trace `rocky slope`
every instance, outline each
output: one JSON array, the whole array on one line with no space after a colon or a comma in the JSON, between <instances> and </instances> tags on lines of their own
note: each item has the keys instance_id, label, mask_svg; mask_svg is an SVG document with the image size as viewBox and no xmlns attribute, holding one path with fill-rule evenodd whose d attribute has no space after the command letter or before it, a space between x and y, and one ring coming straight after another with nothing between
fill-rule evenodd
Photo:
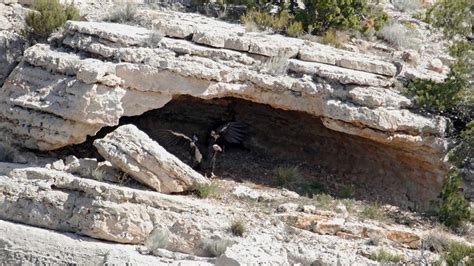
<instances>
[{"instance_id":1,"label":"rocky slope","mask_svg":"<svg viewBox=\"0 0 474 266\"><path fill-rule=\"evenodd\" d=\"M170 11L142 10L136 14L136 26L101 22L69 22L45 44L37 44L28 48L19 33L26 9L12 1L2 0L0 4L0 103L1 159L0 168L0 258L7 264L25 263L130 264L252 265L266 263L282 265L374 264L374 253L384 250L397 255L402 263L436 262L440 256L425 242L439 230L434 222L388 205L380 207L356 200L337 200L327 196L303 197L289 190L227 180L210 181L186 165L155 141L155 131L172 125L190 134L198 132L201 139L208 138L207 123L238 118L249 123L248 152L226 152L219 167L222 175L232 171L244 180L250 172L272 179L271 167L290 162L301 166L312 175L320 174L336 183L344 179L367 185L365 193L382 197L384 201L406 208L425 210L437 195L448 166L444 160L447 147L445 118L421 114L398 87L397 80L420 76L440 80L447 73L393 61L393 57L337 49L314 42L260 32L248 32L241 26L193 14ZM91 11L111 4L80 1L82 11L91 18L101 17ZM236 221L242 221L246 229L242 237L233 234L229 228ZM188 192L205 188L210 191L210 199L201 199ZM97 149L100 154L95 158L77 158L68 154L93 154ZM185 193L181 195L166 195L149 189L170 193ZM9 145L22 148L20 153Z\"/></svg>"},{"instance_id":2,"label":"rocky slope","mask_svg":"<svg viewBox=\"0 0 474 266\"><path fill-rule=\"evenodd\" d=\"M285 110L300 111L320 118L324 126L332 130L359 137L382 147L390 147L397 155L397 159L385 153L386 158L373 158L382 164L386 163L400 165L396 171L387 174L406 178L420 187L430 188L408 192L408 197L421 204L437 195L441 180L447 169L442 161L447 147L443 137L446 121L440 117L427 117L411 111L411 101L400 94L392 85L398 70L395 65L380 58L337 49L297 39L259 33L246 33L241 26L216 21L196 15L148 11L141 15L153 24L154 30L132 26L97 22L68 22L63 32L52 41L56 46L38 44L25 51L23 60L6 81L1 92L0 115L3 121L2 132L15 142L30 149L50 150L85 141L87 136L93 136L103 127L117 125L122 116L137 116L147 111L160 108L177 95L186 95L206 99L229 97L239 98ZM158 32L167 36L157 39Z\"/></svg>"}]
</instances>

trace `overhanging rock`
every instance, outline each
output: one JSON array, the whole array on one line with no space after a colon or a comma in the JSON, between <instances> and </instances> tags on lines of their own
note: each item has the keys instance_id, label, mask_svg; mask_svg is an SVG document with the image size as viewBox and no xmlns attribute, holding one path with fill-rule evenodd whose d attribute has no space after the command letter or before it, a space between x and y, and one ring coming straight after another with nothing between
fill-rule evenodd
<instances>
[{"instance_id":1,"label":"overhanging rock","mask_svg":"<svg viewBox=\"0 0 474 266\"><path fill-rule=\"evenodd\" d=\"M55 47L38 43L26 51L23 60L6 81L0 93L0 132L29 149L51 150L86 141L87 136L94 135L103 127L118 125L120 117L140 115L147 111L161 108L175 96L186 95L204 99L235 97L285 110L300 111L321 119L327 128L373 141L377 144L389 146L404 154L396 159L410 164L415 157L420 170L415 173L407 171L402 174L424 186L439 188L441 181L447 170L444 158L447 146L444 137L446 122L445 118L428 116L414 112L411 101L394 88L392 78L396 73L396 67L383 58L345 51L298 39L262 33L248 33L240 26L217 21L197 15L171 12L148 11L138 16L144 19L143 25L153 25L154 29L166 35L157 43L152 43L154 31L142 27L98 22L68 22ZM225 36L218 32L229 32Z\"/></svg>"}]
</instances>

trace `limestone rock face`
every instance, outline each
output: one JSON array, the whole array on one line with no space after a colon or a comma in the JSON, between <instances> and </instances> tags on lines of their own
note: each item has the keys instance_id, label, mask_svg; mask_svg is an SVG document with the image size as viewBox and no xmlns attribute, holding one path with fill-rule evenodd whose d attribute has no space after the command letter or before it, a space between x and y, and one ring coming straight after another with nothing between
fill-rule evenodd
<instances>
[{"instance_id":1,"label":"limestone rock face","mask_svg":"<svg viewBox=\"0 0 474 266\"><path fill-rule=\"evenodd\" d=\"M138 246L116 244L96 241L90 238L56 232L50 230L13 223L0 220L0 256L2 259L2 263L10 265L27 264L81 264L85 265L118 264L125 263L135 265L181 265L193 262L191 261L181 260L177 260L172 263L167 260L152 256L142 255L136 250ZM203 261L193 263L201 265L213 265Z\"/></svg>"},{"instance_id":2,"label":"limestone rock face","mask_svg":"<svg viewBox=\"0 0 474 266\"><path fill-rule=\"evenodd\" d=\"M242 26L218 21L195 14L146 10L137 14L141 24L154 29L101 22L67 22L63 32L54 40L58 45L53 47L39 43L27 50L23 60L5 82L0 93L0 132L24 147L42 150L51 150L86 141L87 136L95 135L102 127L117 125L121 117L140 115L147 111L161 108L175 96L186 95L204 99L235 97L281 109L302 112L321 119L326 128L367 139L378 145L385 145L400 151L395 160L414 165L424 173L400 172L405 178L412 178L425 187L435 187L431 194L422 196L426 199L435 195L447 168L443 160L447 147L444 137L446 121L443 117L427 116L412 111L412 102L393 87L393 76L397 75L397 66L383 58L345 51L298 39L263 33L246 33ZM158 43L152 35L157 31L165 35Z\"/></svg>"},{"instance_id":3,"label":"limestone rock face","mask_svg":"<svg viewBox=\"0 0 474 266\"><path fill-rule=\"evenodd\" d=\"M166 193L177 192L181 192L192 189L198 184L204 184L209 182L207 179L182 162L173 155L168 152L156 142L150 139L145 133L141 131L133 125L125 125L118 128L104 138L94 141L94 145L98 150L101 155L113 164L139 181L151 187L157 191Z\"/></svg>"},{"instance_id":4,"label":"limestone rock face","mask_svg":"<svg viewBox=\"0 0 474 266\"><path fill-rule=\"evenodd\" d=\"M15 33L7 31L0 31L0 86L3 84L5 80L11 72L14 69L21 59L22 54L25 47L25 43L22 37Z\"/></svg>"}]
</instances>

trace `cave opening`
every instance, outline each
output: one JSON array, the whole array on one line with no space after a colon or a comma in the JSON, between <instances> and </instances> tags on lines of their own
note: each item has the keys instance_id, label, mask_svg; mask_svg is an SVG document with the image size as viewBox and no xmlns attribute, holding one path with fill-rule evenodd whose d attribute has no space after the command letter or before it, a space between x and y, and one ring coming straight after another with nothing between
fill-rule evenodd
<instances>
[{"instance_id":1,"label":"cave opening","mask_svg":"<svg viewBox=\"0 0 474 266\"><path fill-rule=\"evenodd\" d=\"M420 195L430 195L429 187L408 176L420 171L408 162L416 159L395 148L360 137L331 130L325 127L320 118L305 113L278 109L269 106L231 97L206 100L189 96L176 96L162 108L149 111L139 116L121 118L120 125L133 124L146 133L153 139L158 141L160 129L170 129L191 136L196 133L200 141L208 141L210 131L226 122L235 120L244 122L248 125L247 134L242 146L228 146L223 153L219 153L214 172L218 178L246 181L273 187L285 187L307 197L320 193L327 193L337 197L345 197L391 204L406 208L417 209L419 204L425 201ZM100 157L92 145L93 140L104 136L117 127L108 127L103 129L85 143L68 147L60 151L63 155L75 154L82 157ZM186 150L163 145L169 151L188 164L192 164L191 157ZM296 169L297 174L287 180L278 176L277 169Z\"/></svg>"}]
</instances>

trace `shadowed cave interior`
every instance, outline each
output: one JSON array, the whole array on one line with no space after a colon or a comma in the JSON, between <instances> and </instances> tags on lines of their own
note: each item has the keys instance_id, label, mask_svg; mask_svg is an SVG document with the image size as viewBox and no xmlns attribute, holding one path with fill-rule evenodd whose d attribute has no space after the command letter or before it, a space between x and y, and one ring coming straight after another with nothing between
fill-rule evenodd
<instances>
[{"instance_id":1,"label":"shadowed cave interior","mask_svg":"<svg viewBox=\"0 0 474 266\"><path fill-rule=\"evenodd\" d=\"M268 106L234 98L225 98L205 100L188 96L177 96L162 108L150 111L135 117L122 117L120 124L133 124L157 141L160 129L169 129L181 132L189 136L196 134L200 141L207 142L210 130L226 122L234 120L242 121L248 124L247 136L242 146L227 146L224 153L219 153L214 173L220 178L251 182L276 187L285 187L302 195L311 196L318 193L326 193L336 196L389 203L414 210L418 209L420 203L425 204L426 200L418 197L431 189L423 180L409 178L426 170L413 168L413 161L417 159L402 151L367 139L331 130L325 127L319 118L300 112L279 110ZM70 146L57 151L62 156L73 154L82 157L96 157L103 160L92 145L93 140L104 136L116 127L105 128L82 144ZM276 167L298 167L300 175L296 180L283 180L274 176ZM164 147L185 162L191 165L190 155L184 148Z\"/></svg>"}]
</instances>

